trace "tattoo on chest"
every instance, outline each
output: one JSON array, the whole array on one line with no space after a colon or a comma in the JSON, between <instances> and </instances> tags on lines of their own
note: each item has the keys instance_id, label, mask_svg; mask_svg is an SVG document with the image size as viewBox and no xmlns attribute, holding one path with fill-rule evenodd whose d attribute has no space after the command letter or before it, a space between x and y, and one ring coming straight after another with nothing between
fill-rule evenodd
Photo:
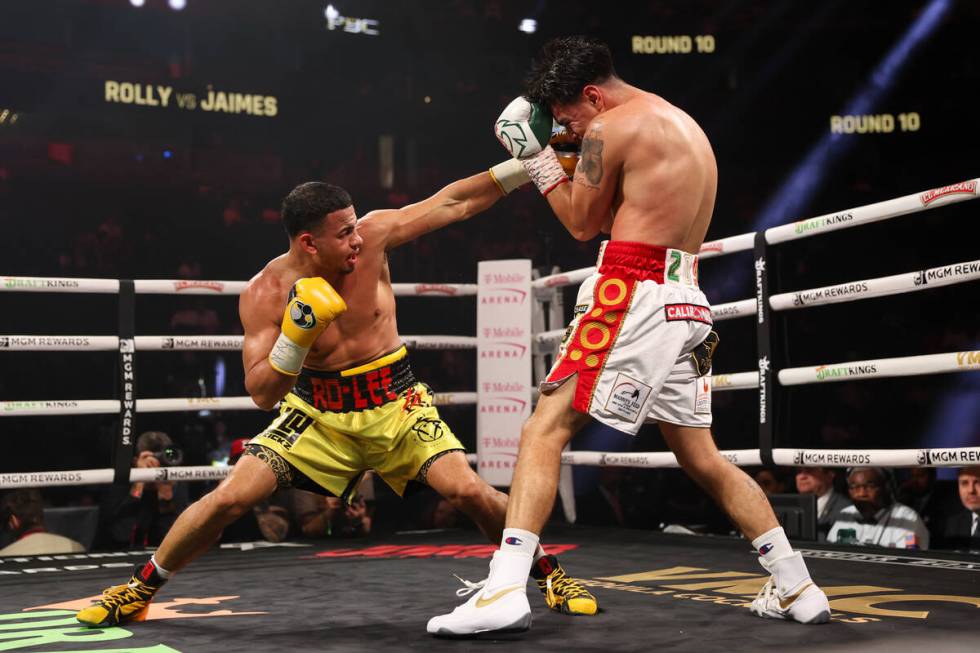
<instances>
[{"instance_id":1,"label":"tattoo on chest","mask_svg":"<svg viewBox=\"0 0 980 653\"><path fill-rule=\"evenodd\" d=\"M581 148L580 159L578 166L578 171L582 172L586 179L591 185L598 186L601 181L603 174L602 154L604 144L598 130L593 130L583 139Z\"/></svg>"}]
</instances>

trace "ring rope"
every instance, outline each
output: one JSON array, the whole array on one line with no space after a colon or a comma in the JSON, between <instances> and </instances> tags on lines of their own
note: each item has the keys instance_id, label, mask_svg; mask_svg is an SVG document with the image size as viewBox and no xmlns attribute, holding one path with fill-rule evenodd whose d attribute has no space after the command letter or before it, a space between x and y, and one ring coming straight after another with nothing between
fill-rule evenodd
<instances>
[{"instance_id":1,"label":"ring rope","mask_svg":"<svg viewBox=\"0 0 980 653\"><path fill-rule=\"evenodd\" d=\"M76 335L54 336L19 335L0 335L0 352L7 351L119 351L119 340L118 336L96 336ZM174 336L135 336L135 347L137 351L231 351L241 350L243 345L243 335ZM402 337L403 343L409 348L423 350L471 349L477 348L477 337L468 336L411 335Z\"/></svg>"},{"instance_id":2,"label":"ring rope","mask_svg":"<svg viewBox=\"0 0 980 653\"><path fill-rule=\"evenodd\" d=\"M0 401L0 417L14 417L95 414L118 414L121 407L120 400L37 400L33 401ZM155 413L210 410L214 411L237 410L260 410L248 395L235 397L204 397L135 399L135 409L141 413ZM477 405L477 392L444 392L433 394L433 404L437 406L458 405Z\"/></svg>"},{"instance_id":3,"label":"ring rope","mask_svg":"<svg viewBox=\"0 0 980 653\"><path fill-rule=\"evenodd\" d=\"M770 228L765 231L766 241L771 244L804 238L841 229L893 218L977 198L980 177L966 181L863 206L853 208ZM753 249L756 232L751 232L703 243L698 254L700 258L710 258ZM549 288L570 285L582 281L595 271L595 266L543 277L531 282L534 288Z\"/></svg>"},{"instance_id":4,"label":"ring rope","mask_svg":"<svg viewBox=\"0 0 980 653\"><path fill-rule=\"evenodd\" d=\"M0 291L15 292L36 292L119 294L120 280L112 279L5 276L0 278ZM240 295L248 283L243 281L198 280L134 280L135 294L200 295ZM395 296L418 296L437 297L476 296L478 284L427 284L391 283Z\"/></svg>"},{"instance_id":5,"label":"ring rope","mask_svg":"<svg viewBox=\"0 0 980 653\"><path fill-rule=\"evenodd\" d=\"M797 467L840 467L863 466L898 467L958 467L980 463L980 447L884 450L838 450L773 448L773 458L777 465ZM36 487L109 484L113 482L114 469L80 470L6 473L0 474L0 489ZM569 451L562 453L561 460L563 465L575 465L641 468L676 468L680 466L672 452L619 452ZM151 468L131 468L129 478L130 482L171 482L219 480L227 476L231 468L225 465ZM756 449L719 451L722 456L737 466L757 466L761 464L760 450ZM476 464L476 454L466 454L469 464Z\"/></svg>"}]
</instances>

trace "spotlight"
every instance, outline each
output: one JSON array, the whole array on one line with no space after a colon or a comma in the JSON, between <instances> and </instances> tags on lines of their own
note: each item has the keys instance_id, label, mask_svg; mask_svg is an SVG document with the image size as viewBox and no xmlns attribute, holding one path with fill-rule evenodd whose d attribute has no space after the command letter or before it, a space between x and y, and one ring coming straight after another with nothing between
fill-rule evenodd
<instances>
[{"instance_id":1,"label":"spotlight","mask_svg":"<svg viewBox=\"0 0 980 653\"><path fill-rule=\"evenodd\" d=\"M529 34L535 33L537 28L537 20L529 18L523 18L520 23L518 29L523 32Z\"/></svg>"},{"instance_id":2,"label":"spotlight","mask_svg":"<svg viewBox=\"0 0 980 653\"><path fill-rule=\"evenodd\" d=\"M328 4L325 10L325 17L330 21L332 21L339 17L339 12L332 4Z\"/></svg>"},{"instance_id":3,"label":"spotlight","mask_svg":"<svg viewBox=\"0 0 980 653\"><path fill-rule=\"evenodd\" d=\"M135 7L140 7L144 6L145 2L145 0L129 0L131 5Z\"/></svg>"},{"instance_id":4,"label":"spotlight","mask_svg":"<svg viewBox=\"0 0 980 653\"><path fill-rule=\"evenodd\" d=\"M186 6L186 0L168 0L168 4L170 8L176 11L183 10Z\"/></svg>"},{"instance_id":5,"label":"spotlight","mask_svg":"<svg viewBox=\"0 0 980 653\"><path fill-rule=\"evenodd\" d=\"M162 153L163 158L166 159L171 159L173 155L172 151L168 149L169 150L164 150Z\"/></svg>"}]
</instances>

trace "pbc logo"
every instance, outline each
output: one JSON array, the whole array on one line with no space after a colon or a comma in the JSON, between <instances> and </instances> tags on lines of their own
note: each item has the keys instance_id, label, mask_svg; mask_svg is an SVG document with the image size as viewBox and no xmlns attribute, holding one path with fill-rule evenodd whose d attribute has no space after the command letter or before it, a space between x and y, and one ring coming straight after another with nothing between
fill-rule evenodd
<instances>
[{"instance_id":1,"label":"pbc logo","mask_svg":"<svg viewBox=\"0 0 980 653\"><path fill-rule=\"evenodd\" d=\"M914 282L915 286L926 285L927 283L927 278L925 270L921 270L915 273Z\"/></svg>"},{"instance_id":2,"label":"pbc logo","mask_svg":"<svg viewBox=\"0 0 980 653\"><path fill-rule=\"evenodd\" d=\"M300 328L310 330L316 325L316 319L313 313L313 308L297 299L294 299L290 307L290 316L293 322Z\"/></svg>"},{"instance_id":3,"label":"pbc logo","mask_svg":"<svg viewBox=\"0 0 980 653\"><path fill-rule=\"evenodd\" d=\"M0 337L0 348L9 348L9 337Z\"/></svg>"},{"instance_id":4,"label":"pbc logo","mask_svg":"<svg viewBox=\"0 0 980 653\"><path fill-rule=\"evenodd\" d=\"M926 465L930 464L930 456L928 450L920 450L917 455L916 465Z\"/></svg>"},{"instance_id":5,"label":"pbc logo","mask_svg":"<svg viewBox=\"0 0 980 653\"><path fill-rule=\"evenodd\" d=\"M802 465L804 461L804 453L802 450L798 450L794 455L794 465Z\"/></svg>"},{"instance_id":6,"label":"pbc logo","mask_svg":"<svg viewBox=\"0 0 980 653\"><path fill-rule=\"evenodd\" d=\"M171 350L175 348L175 339L171 337L164 337L162 343L162 349Z\"/></svg>"}]
</instances>

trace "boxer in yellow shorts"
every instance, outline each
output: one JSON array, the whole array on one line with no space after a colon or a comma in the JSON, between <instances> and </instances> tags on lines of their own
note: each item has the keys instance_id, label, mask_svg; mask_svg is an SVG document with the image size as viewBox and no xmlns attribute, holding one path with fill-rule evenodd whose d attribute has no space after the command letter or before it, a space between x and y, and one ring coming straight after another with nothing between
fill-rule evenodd
<instances>
[{"instance_id":1,"label":"boxer in yellow shorts","mask_svg":"<svg viewBox=\"0 0 980 653\"><path fill-rule=\"evenodd\" d=\"M96 604L77 613L78 621L100 628L145 619L150 601L167 578L212 546L226 526L281 487L297 487L349 497L363 471L374 469L400 495L411 479L425 483L474 520L492 542L501 538L508 497L488 485L468 465L461 445L433 408L430 390L414 379L397 330L395 302L387 261L387 251L433 230L470 217L490 207L503 195L529 179L520 163L512 159L485 172L453 183L426 200L397 210L374 211L359 221L347 191L318 181L298 185L283 202L282 219L289 238L289 251L271 261L249 282L240 299L239 313L244 329L243 359L246 387L257 406L269 410L281 401L279 417L250 443L226 480L182 513L151 559L137 568L129 583L107 589ZM566 574L555 558L537 547L535 573L548 606L564 613L596 614L596 599Z\"/></svg>"},{"instance_id":2,"label":"boxer in yellow shorts","mask_svg":"<svg viewBox=\"0 0 980 653\"><path fill-rule=\"evenodd\" d=\"M316 490L318 486L345 500L354 492L365 470L374 470L397 494L402 495L409 480L426 482L428 468L444 453L465 450L432 404L432 395L428 386L417 381L412 373L405 347L399 347L396 351L367 364L339 372L323 372L304 368L291 392L283 399L279 415L268 428L253 439L246 448L261 457L265 448L282 457L289 467L279 484Z\"/></svg>"}]
</instances>

